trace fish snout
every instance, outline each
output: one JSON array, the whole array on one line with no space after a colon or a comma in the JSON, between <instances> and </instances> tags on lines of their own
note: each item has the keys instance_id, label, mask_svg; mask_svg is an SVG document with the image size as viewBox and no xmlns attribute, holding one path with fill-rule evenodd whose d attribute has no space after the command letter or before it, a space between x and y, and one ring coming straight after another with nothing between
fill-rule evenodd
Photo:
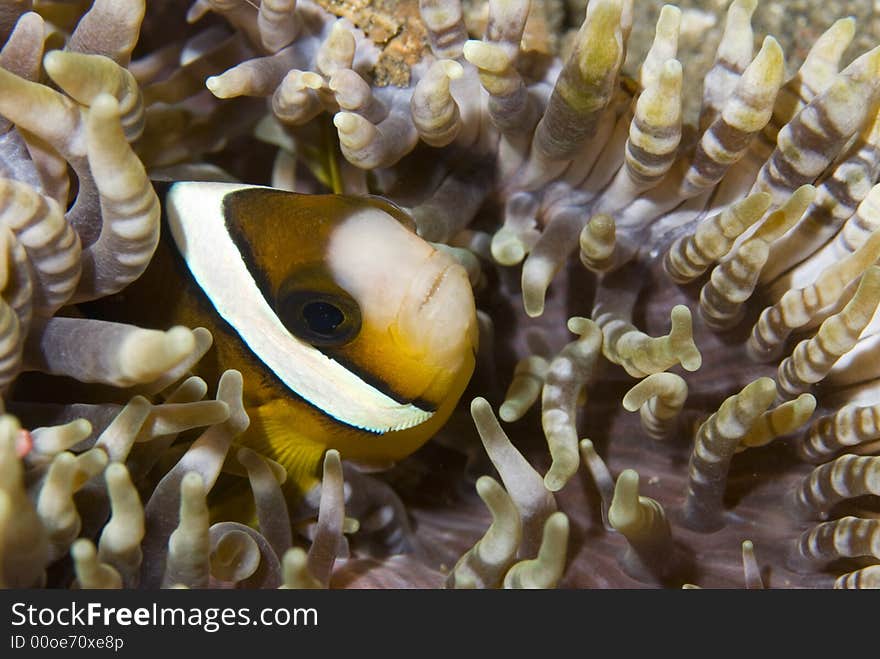
<instances>
[{"instance_id":1,"label":"fish snout","mask_svg":"<svg viewBox=\"0 0 880 659\"><path fill-rule=\"evenodd\" d=\"M425 263L414 278L402 303L398 319L403 336L410 337L407 342L422 359L453 371L476 350L477 338L476 314L473 294L467 273L461 265L444 253L437 251Z\"/></svg>"}]
</instances>

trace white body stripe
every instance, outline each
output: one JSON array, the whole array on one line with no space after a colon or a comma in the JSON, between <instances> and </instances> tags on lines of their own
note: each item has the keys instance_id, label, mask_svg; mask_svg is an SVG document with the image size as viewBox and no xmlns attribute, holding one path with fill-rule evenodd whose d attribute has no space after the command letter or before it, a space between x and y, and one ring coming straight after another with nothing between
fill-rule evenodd
<instances>
[{"instance_id":1,"label":"white body stripe","mask_svg":"<svg viewBox=\"0 0 880 659\"><path fill-rule=\"evenodd\" d=\"M290 334L264 298L226 227L223 211L223 197L230 192L262 186L222 183L188 182L174 184L168 195L168 217L173 237L193 276L222 318L232 326L257 357L291 390L342 423L375 432L384 432L409 428L424 422L434 414L410 404L401 404L367 383L339 363Z\"/></svg>"}]
</instances>

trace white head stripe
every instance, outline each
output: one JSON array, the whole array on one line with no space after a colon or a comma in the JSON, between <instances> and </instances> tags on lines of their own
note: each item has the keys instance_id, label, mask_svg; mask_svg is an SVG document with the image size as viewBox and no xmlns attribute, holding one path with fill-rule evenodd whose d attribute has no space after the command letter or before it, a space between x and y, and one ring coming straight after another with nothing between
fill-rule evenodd
<instances>
[{"instance_id":1,"label":"white head stripe","mask_svg":"<svg viewBox=\"0 0 880 659\"><path fill-rule=\"evenodd\" d=\"M414 427L434 414L410 404L401 404L367 383L339 363L289 333L263 296L227 229L223 212L223 197L232 192L261 186L223 183L187 182L174 184L167 197L168 217L172 235L193 276L222 318L232 326L257 357L291 390L337 420L352 426L380 433Z\"/></svg>"}]
</instances>

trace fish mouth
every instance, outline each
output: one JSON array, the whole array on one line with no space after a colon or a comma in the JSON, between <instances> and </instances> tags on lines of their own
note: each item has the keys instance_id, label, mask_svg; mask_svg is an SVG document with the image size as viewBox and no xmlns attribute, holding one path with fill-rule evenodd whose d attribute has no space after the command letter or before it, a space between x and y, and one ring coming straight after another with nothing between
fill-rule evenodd
<instances>
[{"instance_id":1,"label":"fish mouth","mask_svg":"<svg viewBox=\"0 0 880 659\"><path fill-rule=\"evenodd\" d=\"M431 300L441 288L450 270L455 264L448 264L439 272L432 282L427 292L419 304L419 311L423 310L424 308Z\"/></svg>"},{"instance_id":2,"label":"fish mouth","mask_svg":"<svg viewBox=\"0 0 880 659\"><path fill-rule=\"evenodd\" d=\"M401 347L405 346L418 358L436 364L448 365L459 360L466 344L473 343L471 324L475 323L473 295L467 275L462 266L441 252L434 252L425 263L425 269L415 276L409 287L409 292L398 310L396 326L400 337L411 337L411 340L402 340Z\"/></svg>"}]
</instances>

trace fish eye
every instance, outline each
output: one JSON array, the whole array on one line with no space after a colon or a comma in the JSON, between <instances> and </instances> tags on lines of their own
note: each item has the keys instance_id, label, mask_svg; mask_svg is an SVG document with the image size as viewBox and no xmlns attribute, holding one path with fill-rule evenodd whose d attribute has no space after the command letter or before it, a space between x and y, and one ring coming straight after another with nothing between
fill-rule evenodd
<instances>
[{"instance_id":1,"label":"fish eye","mask_svg":"<svg viewBox=\"0 0 880 659\"><path fill-rule=\"evenodd\" d=\"M336 306L329 302L319 300L306 303L301 310L304 320L310 330L319 335L328 337L332 336L336 329L343 323L345 318L343 312Z\"/></svg>"},{"instance_id":2,"label":"fish eye","mask_svg":"<svg viewBox=\"0 0 880 659\"><path fill-rule=\"evenodd\" d=\"M356 302L349 296L341 292L305 290L291 290L289 288L280 294L276 302L276 314L288 330L295 336L313 345L333 347L344 345L356 337L360 329L360 311Z\"/></svg>"}]
</instances>

